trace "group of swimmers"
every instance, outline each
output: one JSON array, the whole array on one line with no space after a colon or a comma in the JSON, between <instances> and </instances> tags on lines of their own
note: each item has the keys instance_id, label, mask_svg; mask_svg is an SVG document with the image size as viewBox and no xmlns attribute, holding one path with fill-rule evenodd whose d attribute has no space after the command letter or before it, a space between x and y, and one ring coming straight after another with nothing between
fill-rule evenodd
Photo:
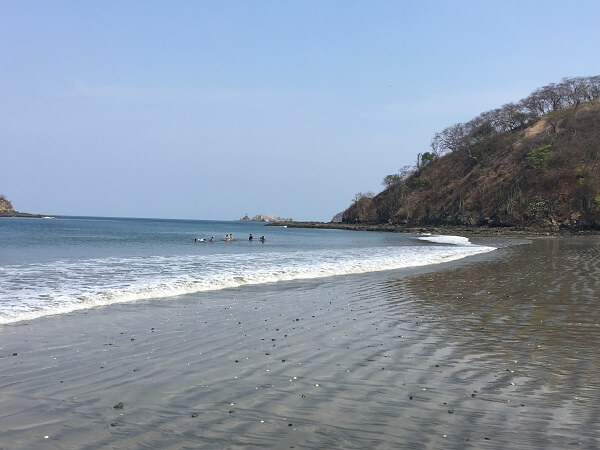
<instances>
[{"instance_id":1,"label":"group of swimmers","mask_svg":"<svg viewBox=\"0 0 600 450\"><path fill-rule=\"evenodd\" d=\"M229 242L234 240L233 234L227 234L223 240L226 242ZM201 242L207 242L206 238L194 238L194 242L196 243ZM260 236L259 240L263 243L266 241L265 236ZM215 242L215 239L212 235L208 241L208 242ZM250 233L248 240L251 242L252 240L253 242L253 235Z\"/></svg>"},{"instance_id":2,"label":"group of swimmers","mask_svg":"<svg viewBox=\"0 0 600 450\"><path fill-rule=\"evenodd\" d=\"M264 243L265 242L265 238L266 237L262 236L258 239L262 242L260 243ZM253 241L253 236L250 232L249 239L248 237L249 241Z\"/></svg>"}]
</instances>

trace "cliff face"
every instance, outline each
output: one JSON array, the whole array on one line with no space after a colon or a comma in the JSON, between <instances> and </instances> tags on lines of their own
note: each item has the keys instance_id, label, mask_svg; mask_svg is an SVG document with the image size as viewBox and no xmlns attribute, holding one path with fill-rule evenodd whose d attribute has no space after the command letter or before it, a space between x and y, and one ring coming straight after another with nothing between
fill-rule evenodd
<instances>
[{"instance_id":1,"label":"cliff face","mask_svg":"<svg viewBox=\"0 0 600 450\"><path fill-rule=\"evenodd\" d=\"M486 133L484 128L476 143L431 159L406 177L397 177L388 188L373 198L365 197L359 199L344 212L343 221L349 223L384 223L414 225L478 225L538 227L552 229L600 229L600 100L595 100L548 114L527 126L523 126L501 133Z\"/></svg>"}]
</instances>

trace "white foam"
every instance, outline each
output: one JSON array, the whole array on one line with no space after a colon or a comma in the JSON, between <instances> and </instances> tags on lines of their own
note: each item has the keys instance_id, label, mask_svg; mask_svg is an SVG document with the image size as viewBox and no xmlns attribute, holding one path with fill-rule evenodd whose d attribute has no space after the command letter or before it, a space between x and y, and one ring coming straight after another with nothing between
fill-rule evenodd
<instances>
[{"instance_id":1,"label":"white foam","mask_svg":"<svg viewBox=\"0 0 600 450\"><path fill-rule=\"evenodd\" d=\"M466 246L467 245L472 245L468 238L459 236L437 235L425 235L417 237L419 240L428 241L428 242L445 244L454 245Z\"/></svg>"},{"instance_id":2,"label":"white foam","mask_svg":"<svg viewBox=\"0 0 600 450\"><path fill-rule=\"evenodd\" d=\"M220 255L198 255L159 257L112 258L42 264L17 265L0 267L0 324L33 319L39 317L119 303L170 297L186 294L250 285L397 269L442 263L493 250L495 248L472 245L460 240L454 240L454 246L405 246L344 250L303 251L277 253Z\"/></svg>"}]
</instances>

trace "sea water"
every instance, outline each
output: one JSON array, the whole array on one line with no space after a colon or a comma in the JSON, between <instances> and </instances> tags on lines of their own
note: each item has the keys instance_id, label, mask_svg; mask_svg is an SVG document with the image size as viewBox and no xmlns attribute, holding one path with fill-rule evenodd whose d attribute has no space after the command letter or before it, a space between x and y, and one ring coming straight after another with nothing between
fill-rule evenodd
<instances>
[{"instance_id":1,"label":"sea water","mask_svg":"<svg viewBox=\"0 0 600 450\"><path fill-rule=\"evenodd\" d=\"M317 229L302 229L279 227L252 222L70 217L45 219L19 218L0 218L0 324L29 320L44 316L118 303L160 298L166 301L178 295L287 280L307 279L397 269L443 263L479 253L493 251L493 247L473 245L464 237ZM233 233L233 242L223 239Z\"/></svg>"}]
</instances>

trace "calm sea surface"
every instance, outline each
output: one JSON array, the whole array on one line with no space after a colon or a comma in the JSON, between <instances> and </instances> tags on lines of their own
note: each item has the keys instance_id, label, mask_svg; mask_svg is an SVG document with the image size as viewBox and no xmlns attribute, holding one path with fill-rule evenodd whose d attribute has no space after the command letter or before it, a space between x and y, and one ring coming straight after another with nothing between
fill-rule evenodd
<instances>
[{"instance_id":1,"label":"calm sea surface","mask_svg":"<svg viewBox=\"0 0 600 450\"><path fill-rule=\"evenodd\" d=\"M168 298L189 293L287 280L315 278L395 269L441 263L492 250L494 248L473 245L465 238L336 230L294 229L265 226L261 223L177 220L71 217L50 219L0 218L0 324L9 323L99 306L155 298ZM233 234L234 240L230 242L223 241L226 234ZM265 236L265 243L260 243L259 236ZM255 237L251 243L248 239L250 233ZM207 242L212 235L216 242Z\"/></svg>"}]
</instances>

